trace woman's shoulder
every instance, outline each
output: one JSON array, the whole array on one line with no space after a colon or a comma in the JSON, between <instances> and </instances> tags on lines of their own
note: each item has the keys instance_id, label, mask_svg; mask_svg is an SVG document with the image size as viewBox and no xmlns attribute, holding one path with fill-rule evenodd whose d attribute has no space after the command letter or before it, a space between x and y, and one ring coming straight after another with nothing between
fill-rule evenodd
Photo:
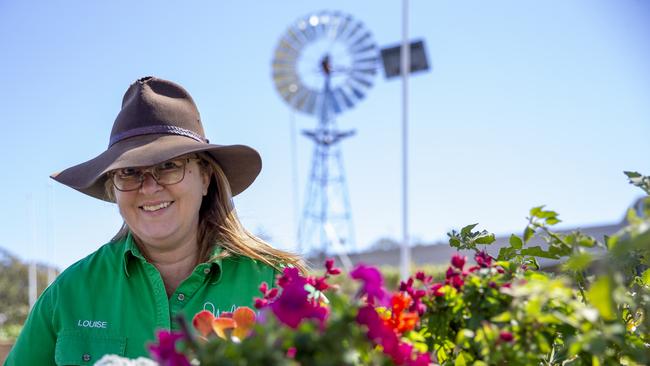
<instances>
[{"instance_id":1,"label":"woman's shoulder","mask_svg":"<svg viewBox=\"0 0 650 366\"><path fill-rule=\"evenodd\" d=\"M123 240L112 242L104 244L95 251L66 268L57 278L54 283L83 281L84 282L91 281L99 277L106 278L107 274L113 274L123 266L125 255L125 244Z\"/></svg>"}]
</instances>

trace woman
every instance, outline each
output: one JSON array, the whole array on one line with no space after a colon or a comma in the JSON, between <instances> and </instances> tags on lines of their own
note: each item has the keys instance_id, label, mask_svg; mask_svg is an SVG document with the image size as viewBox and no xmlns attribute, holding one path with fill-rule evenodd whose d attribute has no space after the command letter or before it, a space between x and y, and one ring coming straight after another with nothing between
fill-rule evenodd
<instances>
[{"instance_id":1,"label":"woman","mask_svg":"<svg viewBox=\"0 0 650 366\"><path fill-rule=\"evenodd\" d=\"M261 168L261 159L254 149L241 145L224 146L209 144L205 137L198 111L190 95L178 84L148 76L133 83L125 93L120 111L113 125L108 149L97 157L53 175L53 179L91 196L116 203L125 224L111 242L65 270L37 301L5 365L91 365L107 353L133 358L146 355L146 343L154 340L156 329L176 329L175 317L181 313L188 319L201 310L215 312L232 311L239 306L251 306L260 282L273 283L278 270L284 266L304 267L298 257L273 248L252 235L241 226L233 207L232 197L244 191L255 179Z\"/></svg>"}]
</instances>

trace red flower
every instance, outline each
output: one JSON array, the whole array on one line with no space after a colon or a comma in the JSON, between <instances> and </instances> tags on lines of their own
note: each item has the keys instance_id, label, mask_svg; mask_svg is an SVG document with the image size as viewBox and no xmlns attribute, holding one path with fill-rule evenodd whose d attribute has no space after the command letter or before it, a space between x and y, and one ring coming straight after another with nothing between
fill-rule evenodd
<instances>
[{"instance_id":1,"label":"red flower","mask_svg":"<svg viewBox=\"0 0 650 366\"><path fill-rule=\"evenodd\" d=\"M514 337L512 333L507 331L501 331L499 335L500 340L506 342L512 342L514 339Z\"/></svg>"},{"instance_id":2,"label":"red flower","mask_svg":"<svg viewBox=\"0 0 650 366\"><path fill-rule=\"evenodd\" d=\"M341 273L341 270L338 268L334 267L334 259L327 259L325 263L326 269L326 273L329 275L337 275Z\"/></svg>"},{"instance_id":3,"label":"red flower","mask_svg":"<svg viewBox=\"0 0 650 366\"><path fill-rule=\"evenodd\" d=\"M421 271L420 271L416 273L416 279L420 281L425 285L426 285L430 284L433 280L433 278L434 277L425 275L425 273Z\"/></svg>"},{"instance_id":4,"label":"red flower","mask_svg":"<svg viewBox=\"0 0 650 366\"><path fill-rule=\"evenodd\" d=\"M451 277L458 276L458 272L457 272L450 266L446 272L446 279L450 279Z\"/></svg>"},{"instance_id":5,"label":"red flower","mask_svg":"<svg viewBox=\"0 0 650 366\"><path fill-rule=\"evenodd\" d=\"M475 260L478 265L483 268L490 267L492 263L493 258L485 251L484 250L479 252L475 255Z\"/></svg>"},{"instance_id":6,"label":"red flower","mask_svg":"<svg viewBox=\"0 0 650 366\"><path fill-rule=\"evenodd\" d=\"M431 290L433 293L433 295L437 297L441 297L445 295L441 290L443 286L443 284L441 283L434 283L431 288Z\"/></svg>"},{"instance_id":7,"label":"red flower","mask_svg":"<svg viewBox=\"0 0 650 366\"><path fill-rule=\"evenodd\" d=\"M461 255L457 253L452 257L451 262L452 266L460 270L462 270L466 262L467 257Z\"/></svg>"}]
</instances>

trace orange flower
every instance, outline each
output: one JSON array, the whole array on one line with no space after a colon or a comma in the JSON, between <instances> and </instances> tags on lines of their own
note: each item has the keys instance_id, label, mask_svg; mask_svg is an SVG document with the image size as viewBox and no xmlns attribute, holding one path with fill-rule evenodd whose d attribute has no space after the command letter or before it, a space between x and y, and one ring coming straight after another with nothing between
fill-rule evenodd
<instances>
[{"instance_id":1,"label":"orange flower","mask_svg":"<svg viewBox=\"0 0 650 366\"><path fill-rule=\"evenodd\" d=\"M207 337L212 331L212 322L215 318L213 314L209 311L203 310L195 315L192 322L194 327L203 337Z\"/></svg>"},{"instance_id":2,"label":"orange flower","mask_svg":"<svg viewBox=\"0 0 650 366\"><path fill-rule=\"evenodd\" d=\"M212 313L204 310L196 314L193 319L193 325L202 336L206 338L213 333L223 339L231 339L231 336L235 337L240 340L247 336L255 323L256 316L254 311L247 307L239 307L232 313L223 313L218 317L214 317Z\"/></svg>"},{"instance_id":3,"label":"orange flower","mask_svg":"<svg viewBox=\"0 0 650 366\"><path fill-rule=\"evenodd\" d=\"M218 317L212 320L212 327L217 336L223 339L229 339L230 333L232 329L236 327L236 323L232 318L224 317Z\"/></svg>"},{"instance_id":4,"label":"orange flower","mask_svg":"<svg viewBox=\"0 0 650 366\"><path fill-rule=\"evenodd\" d=\"M385 313L381 316L385 323L397 333L401 334L414 329L419 319L417 312L410 312L404 311L411 306L412 300L408 294L404 292L400 292L393 295L391 299L391 311Z\"/></svg>"},{"instance_id":5,"label":"orange flower","mask_svg":"<svg viewBox=\"0 0 650 366\"><path fill-rule=\"evenodd\" d=\"M248 336L252 328L255 323L256 316L253 310L247 307L238 307L233 314L233 319L236 324L236 326L232 334L240 340Z\"/></svg>"}]
</instances>

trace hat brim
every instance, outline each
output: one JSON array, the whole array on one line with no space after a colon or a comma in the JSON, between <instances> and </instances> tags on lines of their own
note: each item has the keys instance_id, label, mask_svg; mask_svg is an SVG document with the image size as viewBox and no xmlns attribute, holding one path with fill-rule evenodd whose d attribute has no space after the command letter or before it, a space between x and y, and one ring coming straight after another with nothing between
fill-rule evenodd
<instances>
[{"instance_id":1,"label":"hat brim","mask_svg":"<svg viewBox=\"0 0 650 366\"><path fill-rule=\"evenodd\" d=\"M252 148L244 145L217 145L199 142L183 136L173 135L143 135L124 140L114 145L98 156L90 160L51 175L52 179L90 196L106 201L112 202L106 194L105 187L108 172L120 168L146 166L154 165L176 157L190 153L205 152L209 153L221 167L229 182L233 197L242 192L253 183L261 170L261 158L258 152Z\"/></svg>"}]
</instances>

